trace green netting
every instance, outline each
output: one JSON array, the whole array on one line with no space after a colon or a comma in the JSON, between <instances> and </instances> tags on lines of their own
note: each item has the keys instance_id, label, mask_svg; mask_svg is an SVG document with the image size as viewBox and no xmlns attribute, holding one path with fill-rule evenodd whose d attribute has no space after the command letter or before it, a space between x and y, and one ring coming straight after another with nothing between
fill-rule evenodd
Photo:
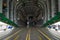
<instances>
[{"instance_id":1,"label":"green netting","mask_svg":"<svg viewBox=\"0 0 60 40\"><path fill-rule=\"evenodd\" d=\"M50 20L48 20L44 25L43 23L43 27L45 27L52 24L57 22L60 21L60 12L56 13L56 16L54 17Z\"/></svg>"},{"instance_id":2,"label":"green netting","mask_svg":"<svg viewBox=\"0 0 60 40\"><path fill-rule=\"evenodd\" d=\"M1 13L0 14L0 21L1 21L8 24L13 26L17 27L19 26L12 21L8 19Z\"/></svg>"}]
</instances>

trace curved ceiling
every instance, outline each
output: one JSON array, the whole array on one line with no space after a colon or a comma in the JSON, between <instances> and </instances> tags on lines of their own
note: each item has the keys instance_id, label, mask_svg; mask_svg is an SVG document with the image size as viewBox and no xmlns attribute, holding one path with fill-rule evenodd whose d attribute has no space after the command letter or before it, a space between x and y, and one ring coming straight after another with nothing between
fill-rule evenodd
<instances>
[{"instance_id":1,"label":"curved ceiling","mask_svg":"<svg viewBox=\"0 0 60 40\"><path fill-rule=\"evenodd\" d=\"M22 1L21 3L19 2L16 7L16 13L19 14L19 18L24 21L26 21L28 17L32 16L34 20L34 21L38 21L38 20L42 19L42 18L44 15L44 10L46 6L44 3L45 1L44 2L42 1L39 2L39 0L28 0L26 1ZM39 17L39 18L38 19L38 17Z\"/></svg>"}]
</instances>

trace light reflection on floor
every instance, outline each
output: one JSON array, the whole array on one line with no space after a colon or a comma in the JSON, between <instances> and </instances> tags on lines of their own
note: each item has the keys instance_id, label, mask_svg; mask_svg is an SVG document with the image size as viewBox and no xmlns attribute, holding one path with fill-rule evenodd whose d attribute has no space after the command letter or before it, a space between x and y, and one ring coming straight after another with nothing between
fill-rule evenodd
<instances>
[{"instance_id":1,"label":"light reflection on floor","mask_svg":"<svg viewBox=\"0 0 60 40\"><path fill-rule=\"evenodd\" d=\"M7 24L0 21L0 38L5 36L6 35L11 33L14 28L15 27L13 27L9 29L8 26L11 26Z\"/></svg>"}]
</instances>

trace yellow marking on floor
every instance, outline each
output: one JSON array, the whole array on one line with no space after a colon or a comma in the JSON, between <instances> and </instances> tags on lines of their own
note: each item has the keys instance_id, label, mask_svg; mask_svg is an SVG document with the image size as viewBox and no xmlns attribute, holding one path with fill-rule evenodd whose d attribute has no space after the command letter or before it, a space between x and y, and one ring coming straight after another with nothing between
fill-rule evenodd
<instances>
[{"instance_id":1,"label":"yellow marking on floor","mask_svg":"<svg viewBox=\"0 0 60 40\"><path fill-rule=\"evenodd\" d=\"M28 34L27 32L26 40L28 40Z\"/></svg>"},{"instance_id":2,"label":"yellow marking on floor","mask_svg":"<svg viewBox=\"0 0 60 40\"><path fill-rule=\"evenodd\" d=\"M37 35L38 39L41 40L42 40L42 37ZM36 29L36 31L37 31L37 30Z\"/></svg>"},{"instance_id":3,"label":"yellow marking on floor","mask_svg":"<svg viewBox=\"0 0 60 40\"><path fill-rule=\"evenodd\" d=\"M39 32L49 40L51 40L49 37L38 29Z\"/></svg>"},{"instance_id":4,"label":"yellow marking on floor","mask_svg":"<svg viewBox=\"0 0 60 40\"><path fill-rule=\"evenodd\" d=\"M30 29L29 31L29 40L30 40Z\"/></svg>"},{"instance_id":5,"label":"yellow marking on floor","mask_svg":"<svg viewBox=\"0 0 60 40\"><path fill-rule=\"evenodd\" d=\"M18 34L14 40L16 40L20 37L19 36Z\"/></svg>"},{"instance_id":6,"label":"yellow marking on floor","mask_svg":"<svg viewBox=\"0 0 60 40\"><path fill-rule=\"evenodd\" d=\"M43 39L39 36L38 35L39 40L41 40Z\"/></svg>"},{"instance_id":7,"label":"yellow marking on floor","mask_svg":"<svg viewBox=\"0 0 60 40\"><path fill-rule=\"evenodd\" d=\"M6 38L6 40L8 40L12 37L17 34L21 31L23 30L20 30L15 33Z\"/></svg>"},{"instance_id":8,"label":"yellow marking on floor","mask_svg":"<svg viewBox=\"0 0 60 40\"><path fill-rule=\"evenodd\" d=\"M30 30L29 30L26 37L26 40L30 40Z\"/></svg>"}]
</instances>

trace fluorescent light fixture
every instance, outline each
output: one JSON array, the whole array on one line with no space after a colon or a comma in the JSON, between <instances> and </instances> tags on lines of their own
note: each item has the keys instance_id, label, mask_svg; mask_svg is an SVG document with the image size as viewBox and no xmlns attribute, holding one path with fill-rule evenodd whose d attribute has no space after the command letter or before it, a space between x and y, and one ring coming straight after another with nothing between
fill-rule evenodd
<instances>
[{"instance_id":1,"label":"fluorescent light fixture","mask_svg":"<svg viewBox=\"0 0 60 40\"><path fill-rule=\"evenodd\" d=\"M5 23L0 21L0 25L5 25L3 24L8 25Z\"/></svg>"},{"instance_id":2,"label":"fluorescent light fixture","mask_svg":"<svg viewBox=\"0 0 60 40\"><path fill-rule=\"evenodd\" d=\"M58 22L57 22L51 25L60 25L60 21Z\"/></svg>"}]
</instances>

